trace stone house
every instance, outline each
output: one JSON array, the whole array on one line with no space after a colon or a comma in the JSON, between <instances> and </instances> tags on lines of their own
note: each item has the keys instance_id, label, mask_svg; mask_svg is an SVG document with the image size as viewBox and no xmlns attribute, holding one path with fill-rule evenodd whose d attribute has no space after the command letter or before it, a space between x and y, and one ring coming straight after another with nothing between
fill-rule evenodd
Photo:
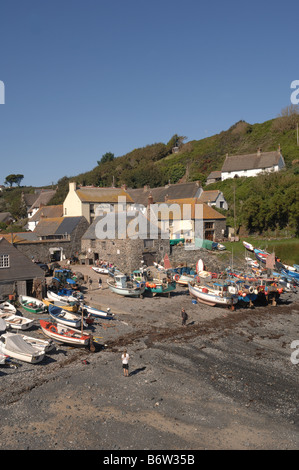
<instances>
[{"instance_id":1,"label":"stone house","mask_svg":"<svg viewBox=\"0 0 299 470\"><path fill-rule=\"evenodd\" d=\"M168 233L164 233L158 226L150 221L145 215L140 212L124 212L121 214L111 213L96 218L83 236L81 245L82 255L81 263L96 264L101 261L111 263L124 273L129 273L136 269L140 268L141 261L144 261L146 265L153 265L153 262L159 262L164 258L165 254L169 254L169 238Z\"/></svg>"},{"instance_id":2,"label":"stone house","mask_svg":"<svg viewBox=\"0 0 299 470\"><path fill-rule=\"evenodd\" d=\"M206 181L206 185L211 184L216 182L221 181L221 170L217 171L212 171L208 176Z\"/></svg>"},{"instance_id":3,"label":"stone house","mask_svg":"<svg viewBox=\"0 0 299 470\"><path fill-rule=\"evenodd\" d=\"M127 209L126 208L128 203L132 203L133 201L127 192L122 188L115 188L113 187L109 188L91 187L77 187L76 182L69 182L69 191L63 203L63 215L67 217L74 216L84 216L88 223L92 223L96 216L102 214L100 213Z\"/></svg>"},{"instance_id":4,"label":"stone house","mask_svg":"<svg viewBox=\"0 0 299 470\"><path fill-rule=\"evenodd\" d=\"M189 199L179 200L168 200L167 203L160 204L156 210L158 221L160 226L163 231L169 232L170 239L177 239L184 238L186 242L193 243L196 238L200 238L215 241L223 238L226 230L226 217L207 204L200 203L198 199Z\"/></svg>"},{"instance_id":5,"label":"stone house","mask_svg":"<svg viewBox=\"0 0 299 470\"><path fill-rule=\"evenodd\" d=\"M2 299L11 295L31 295L33 291L34 280L39 280L42 284L45 278L45 274L43 270L29 259L28 257L23 254L11 243L1 236L0 241L0 296Z\"/></svg>"}]
</instances>

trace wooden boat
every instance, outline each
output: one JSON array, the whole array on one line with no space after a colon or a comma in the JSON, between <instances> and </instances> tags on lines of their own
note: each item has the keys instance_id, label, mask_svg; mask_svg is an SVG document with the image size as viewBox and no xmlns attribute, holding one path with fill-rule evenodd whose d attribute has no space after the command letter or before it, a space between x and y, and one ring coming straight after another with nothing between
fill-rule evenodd
<instances>
[{"instance_id":1,"label":"wooden boat","mask_svg":"<svg viewBox=\"0 0 299 470\"><path fill-rule=\"evenodd\" d=\"M269 255L269 253L259 249L255 248L254 247L254 252L257 259L259 261L263 263L266 263L266 260Z\"/></svg>"},{"instance_id":2,"label":"wooden boat","mask_svg":"<svg viewBox=\"0 0 299 470\"><path fill-rule=\"evenodd\" d=\"M61 324L55 324L44 320L40 320L40 325L44 334L49 337L59 342L73 345L82 346L88 346L91 338L90 335L83 334L80 330L69 328Z\"/></svg>"},{"instance_id":3,"label":"wooden boat","mask_svg":"<svg viewBox=\"0 0 299 470\"><path fill-rule=\"evenodd\" d=\"M9 302L7 301L0 304L0 313L9 313L16 314L17 310L15 306Z\"/></svg>"},{"instance_id":4,"label":"wooden boat","mask_svg":"<svg viewBox=\"0 0 299 470\"><path fill-rule=\"evenodd\" d=\"M75 303L79 301L79 299L73 295L65 295L60 291L57 293L52 291L48 291L47 294L47 298L53 301L57 301L65 303L63 304Z\"/></svg>"},{"instance_id":5,"label":"wooden boat","mask_svg":"<svg viewBox=\"0 0 299 470\"><path fill-rule=\"evenodd\" d=\"M0 313L0 318L2 318L10 328L16 329L23 330L29 329L33 324L34 320L17 315L8 313Z\"/></svg>"},{"instance_id":6,"label":"wooden boat","mask_svg":"<svg viewBox=\"0 0 299 470\"><path fill-rule=\"evenodd\" d=\"M47 298L43 299L43 301L48 308L49 308L49 305L53 305L64 309L70 312L76 313L78 310L78 304L76 303L69 303L69 304L53 300L51 300Z\"/></svg>"},{"instance_id":7,"label":"wooden boat","mask_svg":"<svg viewBox=\"0 0 299 470\"><path fill-rule=\"evenodd\" d=\"M139 297L143 296L145 289L145 282L135 282L128 279L126 275L120 274L122 275L115 275L112 279L108 279L107 282L109 289L113 292L120 295L132 297Z\"/></svg>"},{"instance_id":8,"label":"wooden boat","mask_svg":"<svg viewBox=\"0 0 299 470\"><path fill-rule=\"evenodd\" d=\"M24 340L26 342L38 350L43 351L46 353L55 349L55 343L51 340L45 340L38 338L27 336L28 335L18 333L18 335L22 337Z\"/></svg>"},{"instance_id":9,"label":"wooden boat","mask_svg":"<svg viewBox=\"0 0 299 470\"><path fill-rule=\"evenodd\" d=\"M195 283L189 283L188 286L190 295L200 302L212 306L225 306L230 307L233 309L235 304L237 304L238 300L237 292L236 288L232 286L228 283L222 284L224 283L215 282L210 284L207 283L202 285Z\"/></svg>"},{"instance_id":10,"label":"wooden boat","mask_svg":"<svg viewBox=\"0 0 299 470\"><path fill-rule=\"evenodd\" d=\"M74 314L54 305L49 304L49 313L52 319L56 321L58 323L60 323L67 326L75 328L79 328L81 325L81 318Z\"/></svg>"},{"instance_id":11,"label":"wooden boat","mask_svg":"<svg viewBox=\"0 0 299 470\"><path fill-rule=\"evenodd\" d=\"M23 308L27 311L31 313L42 313L46 311L46 305L41 301L35 298L23 295L19 295L19 301L22 307Z\"/></svg>"},{"instance_id":12,"label":"wooden boat","mask_svg":"<svg viewBox=\"0 0 299 470\"><path fill-rule=\"evenodd\" d=\"M109 272L108 268L103 266L98 266L100 267L92 267L93 270L99 274L109 274Z\"/></svg>"},{"instance_id":13,"label":"wooden boat","mask_svg":"<svg viewBox=\"0 0 299 470\"><path fill-rule=\"evenodd\" d=\"M17 334L9 333L4 333L0 338L0 352L16 359L34 364L42 361L45 356L45 350L41 351L29 344L23 339L21 335Z\"/></svg>"},{"instance_id":14,"label":"wooden boat","mask_svg":"<svg viewBox=\"0 0 299 470\"><path fill-rule=\"evenodd\" d=\"M81 309L88 314L94 317L102 318L107 319L112 319L114 316L113 312L112 314L110 308L107 308L107 310L98 309L89 305L81 304Z\"/></svg>"}]
</instances>

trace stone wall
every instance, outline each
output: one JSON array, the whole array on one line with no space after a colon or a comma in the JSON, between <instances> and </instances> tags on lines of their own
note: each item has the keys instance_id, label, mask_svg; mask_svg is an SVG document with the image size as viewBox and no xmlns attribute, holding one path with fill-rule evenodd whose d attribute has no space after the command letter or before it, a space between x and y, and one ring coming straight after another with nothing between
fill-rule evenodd
<instances>
[{"instance_id":1,"label":"stone wall","mask_svg":"<svg viewBox=\"0 0 299 470\"><path fill-rule=\"evenodd\" d=\"M202 260L207 270L213 272L222 271L228 266L229 262L229 257L230 255L227 251L224 255L223 252L207 250L208 249L185 250L184 246L175 245L170 247L171 248L169 258L171 264L173 268L177 267L181 265L190 267L194 267L199 259L203 259Z\"/></svg>"},{"instance_id":2,"label":"stone wall","mask_svg":"<svg viewBox=\"0 0 299 470\"><path fill-rule=\"evenodd\" d=\"M113 264L122 271L129 273L136 269L140 268L142 259L145 261L151 259L160 262L164 258L165 254L169 254L169 240L153 240L153 244L151 247L151 242L140 239L133 240L129 239L118 239L112 240L108 239L102 240L98 240L83 239L81 246L85 258L80 260L86 264L95 264L97 259L100 261L102 260Z\"/></svg>"}]
</instances>

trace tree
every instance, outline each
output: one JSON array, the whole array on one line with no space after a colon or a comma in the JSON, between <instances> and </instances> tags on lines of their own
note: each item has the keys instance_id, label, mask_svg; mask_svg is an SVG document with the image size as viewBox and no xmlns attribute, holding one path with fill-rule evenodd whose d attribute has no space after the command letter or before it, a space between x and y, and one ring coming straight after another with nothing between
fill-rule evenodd
<instances>
[{"instance_id":1,"label":"tree","mask_svg":"<svg viewBox=\"0 0 299 470\"><path fill-rule=\"evenodd\" d=\"M13 184L17 184L19 187L21 181L24 177L24 175L18 174L11 174L6 177L4 184L9 184L11 188Z\"/></svg>"},{"instance_id":2,"label":"tree","mask_svg":"<svg viewBox=\"0 0 299 470\"><path fill-rule=\"evenodd\" d=\"M110 152L106 152L102 157L100 161L97 161L98 165L104 163L109 162L114 160L114 154Z\"/></svg>"}]
</instances>

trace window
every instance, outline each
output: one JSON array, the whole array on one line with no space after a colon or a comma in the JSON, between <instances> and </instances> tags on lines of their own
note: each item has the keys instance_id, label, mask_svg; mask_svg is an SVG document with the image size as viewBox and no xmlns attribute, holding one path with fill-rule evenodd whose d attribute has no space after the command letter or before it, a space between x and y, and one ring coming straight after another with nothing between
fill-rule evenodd
<instances>
[{"instance_id":1,"label":"window","mask_svg":"<svg viewBox=\"0 0 299 470\"><path fill-rule=\"evenodd\" d=\"M150 239L145 239L144 242L144 248L150 248L154 246L154 240Z\"/></svg>"},{"instance_id":2,"label":"window","mask_svg":"<svg viewBox=\"0 0 299 470\"><path fill-rule=\"evenodd\" d=\"M10 262L9 255L0 255L0 268L6 268L10 267Z\"/></svg>"}]
</instances>

